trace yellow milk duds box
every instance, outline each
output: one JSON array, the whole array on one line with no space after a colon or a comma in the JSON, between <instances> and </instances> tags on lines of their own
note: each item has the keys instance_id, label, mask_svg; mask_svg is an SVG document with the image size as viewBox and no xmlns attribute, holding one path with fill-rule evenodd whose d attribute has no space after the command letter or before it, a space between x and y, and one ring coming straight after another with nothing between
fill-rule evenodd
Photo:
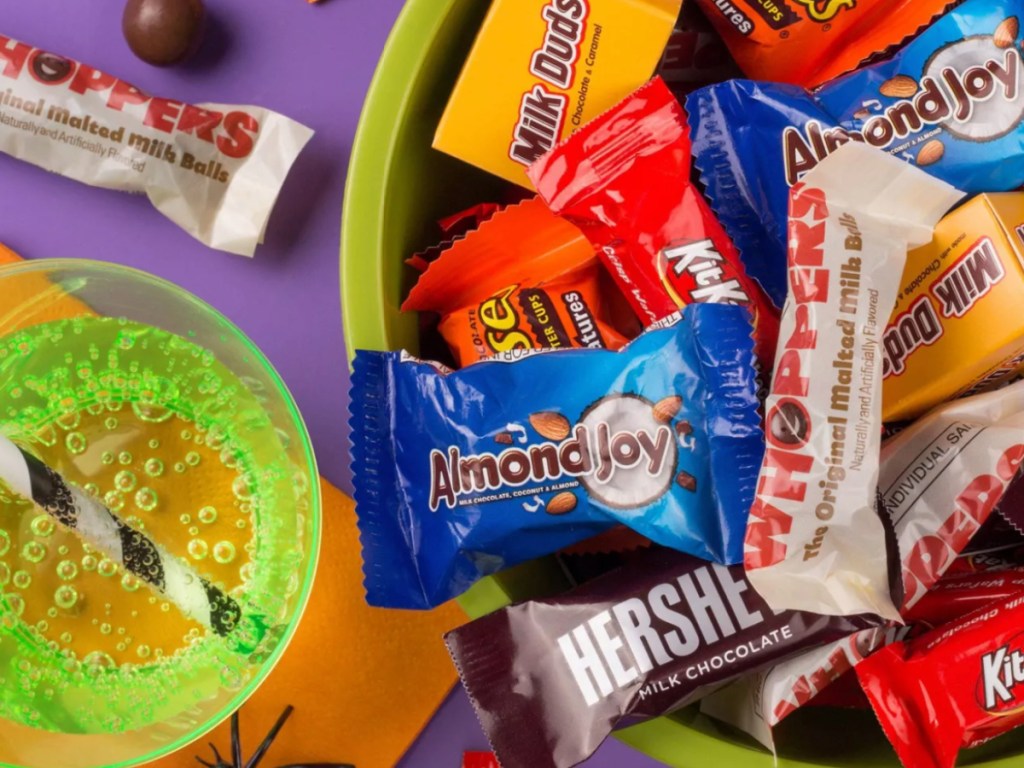
<instances>
[{"instance_id":1,"label":"yellow milk duds box","mask_svg":"<svg viewBox=\"0 0 1024 768\"><path fill-rule=\"evenodd\" d=\"M898 300L883 339L884 352L883 415L886 422L913 418L950 399L989 388L1017 374L1024 365L1024 192L980 195L945 217L936 228L932 243L909 252Z\"/></svg>"},{"instance_id":2,"label":"yellow milk duds box","mask_svg":"<svg viewBox=\"0 0 1024 768\"><path fill-rule=\"evenodd\" d=\"M620 101L651 78L671 34L683 0L494 0L450 99L435 136L433 147L529 189L525 168L569 134Z\"/></svg>"}]
</instances>

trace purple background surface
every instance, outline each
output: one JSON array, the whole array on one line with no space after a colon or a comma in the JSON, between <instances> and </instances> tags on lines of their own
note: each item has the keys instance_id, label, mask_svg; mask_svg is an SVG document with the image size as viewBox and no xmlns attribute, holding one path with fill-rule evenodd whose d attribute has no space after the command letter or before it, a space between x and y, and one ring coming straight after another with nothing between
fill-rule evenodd
<instances>
[{"instance_id":1,"label":"purple background surface","mask_svg":"<svg viewBox=\"0 0 1024 768\"><path fill-rule=\"evenodd\" d=\"M295 165L269 226L267 240L253 261L207 249L156 212L144 198L89 188L0 155L0 240L29 258L74 256L113 261L144 269L184 286L223 312L260 346L293 392L311 432L322 474L341 488L352 490L347 462L347 366L341 327L338 282L340 216L344 176L361 106L376 63L403 0L326 0L316 7L299 0L205 0L213 18L201 56L184 68L156 70L133 58L120 35L121 2L113 0L0 0L3 34L97 66L156 95L184 100L258 105L274 109L310 126L318 133ZM486 742L463 693L454 692L402 763L402 768L459 768L463 749L485 749ZM657 764L618 744L610 741L587 768L650 768Z\"/></svg>"}]
</instances>

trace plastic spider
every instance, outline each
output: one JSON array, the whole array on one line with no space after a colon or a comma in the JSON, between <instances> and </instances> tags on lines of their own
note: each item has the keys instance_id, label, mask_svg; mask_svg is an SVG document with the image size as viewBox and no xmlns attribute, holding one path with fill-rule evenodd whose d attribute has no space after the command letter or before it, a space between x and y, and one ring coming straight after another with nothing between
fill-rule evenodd
<instances>
[{"instance_id":1,"label":"plastic spider","mask_svg":"<svg viewBox=\"0 0 1024 768\"><path fill-rule=\"evenodd\" d=\"M232 715L231 726L232 762L226 762L213 743L209 744L216 762L212 763L196 757L196 761L207 768L257 768L279 732L292 713L294 708L288 705L249 760L244 762L242 758L242 750L239 729L239 716L237 711ZM304 763L278 766L278 768L356 768L350 764L326 763Z\"/></svg>"}]
</instances>

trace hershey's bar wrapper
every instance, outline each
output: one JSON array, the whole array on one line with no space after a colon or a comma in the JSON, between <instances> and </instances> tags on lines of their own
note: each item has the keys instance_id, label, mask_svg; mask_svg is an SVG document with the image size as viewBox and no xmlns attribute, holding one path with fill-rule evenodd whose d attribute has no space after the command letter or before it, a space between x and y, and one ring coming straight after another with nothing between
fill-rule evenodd
<instances>
[{"instance_id":1,"label":"hershey's bar wrapper","mask_svg":"<svg viewBox=\"0 0 1024 768\"><path fill-rule=\"evenodd\" d=\"M756 594L739 566L727 567L708 563L671 550L652 548L622 567L565 594L504 608L447 634L446 642L487 736L502 765L538 768L565 768L588 758L613 729L679 710L725 684L777 663L801 650L836 641L877 624L873 616L833 617L793 611L775 612Z\"/></svg>"}]
</instances>

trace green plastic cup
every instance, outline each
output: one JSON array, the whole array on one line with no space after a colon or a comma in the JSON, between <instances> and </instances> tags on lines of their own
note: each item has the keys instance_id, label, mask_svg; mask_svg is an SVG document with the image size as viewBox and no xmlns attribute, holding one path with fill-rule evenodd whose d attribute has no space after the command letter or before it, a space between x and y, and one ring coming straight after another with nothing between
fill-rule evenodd
<instances>
[{"instance_id":1,"label":"green plastic cup","mask_svg":"<svg viewBox=\"0 0 1024 768\"><path fill-rule=\"evenodd\" d=\"M124 522L236 601L242 616L230 631L220 633L198 623L164 594L151 589L118 563L117 554L100 551L38 508L0 485L0 765L30 768L122 768L155 759L187 745L228 717L260 686L287 647L308 599L318 557L321 523L318 475L308 436L296 407L280 378L252 342L215 310L172 284L133 269L83 260L38 260L0 269L0 431L102 502Z\"/></svg>"},{"instance_id":2,"label":"green plastic cup","mask_svg":"<svg viewBox=\"0 0 1024 768\"><path fill-rule=\"evenodd\" d=\"M416 316L398 311L412 276L402 263L411 253L431 243L434 221L459 209L494 197L503 182L430 148L435 129L489 4L480 0L409 0L391 35L368 96L351 159L342 228L341 290L346 343L349 356L357 349L418 349ZM897 768L899 764L871 713L808 708L789 717L777 730L781 768ZM658 760L679 768L705 768L711 764L731 768L772 768L773 757L745 736L690 709L618 732L616 737ZM511 602L564 588L563 575L549 559L524 565L481 582L459 601L471 616L480 616ZM1024 766L1024 732L1016 732L965 754L959 764L1009 768Z\"/></svg>"}]
</instances>

